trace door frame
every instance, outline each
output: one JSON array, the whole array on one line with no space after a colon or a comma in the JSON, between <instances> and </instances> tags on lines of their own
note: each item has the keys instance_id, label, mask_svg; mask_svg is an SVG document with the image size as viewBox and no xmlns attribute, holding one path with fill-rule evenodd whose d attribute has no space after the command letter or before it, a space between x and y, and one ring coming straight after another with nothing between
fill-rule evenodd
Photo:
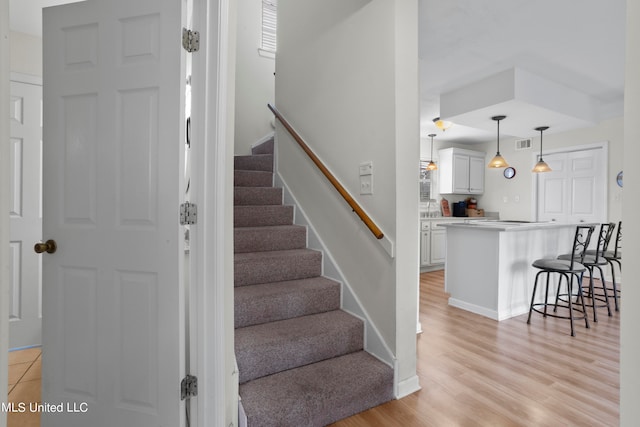
<instances>
[{"instance_id":1,"label":"door frame","mask_svg":"<svg viewBox=\"0 0 640 427\"><path fill-rule=\"evenodd\" d=\"M602 149L604 157L603 162L604 174L605 178L603 184L603 196L606 204L604 221L608 218L609 214L608 209L608 185L609 159L608 140L595 143L561 147L543 151L543 156L552 154L565 153L598 149ZM532 213L531 217L538 221L538 190L539 192L537 175L539 174L532 173L531 209ZM538 163L539 157L539 152L532 153L532 164Z\"/></svg>"},{"instance_id":2,"label":"door frame","mask_svg":"<svg viewBox=\"0 0 640 427\"><path fill-rule=\"evenodd\" d=\"M10 90L9 97L13 96L12 95L11 83L18 83L28 85L39 86L42 92L43 81L43 77L24 73L11 71L9 76L9 80ZM11 337L11 322L9 322L9 331L8 336L10 340ZM40 208L42 213L42 191L40 197ZM10 291L12 284L10 279L8 286ZM9 236L10 238L11 232L11 225L9 225ZM42 163L40 166L40 172L42 175ZM9 346L10 342L9 342L6 348L10 348ZM42 104L42 96L40 101ZM11 239L9 238L9 244ZM6 347L0 347L1 349ZM42 216L40 219L42 220ZM42 344L40 341L40 345ZM16 348L19 349L20 347ZM9 126L10 129L10 123Z\"/></svg>"},{"instance_id":3,"label":"door frame","mask_svg":"<svg viewBox=\"0 0 640 427\"><path fill-rule=\"evenodd\" d=\"M191 135L192 183L192 201L198 205L199 214L198 225L191 230L192 265L190 274L192 278L190 294L192 298L190 313L191 335L191 372L200 378L199 396L192 403L191 419L194 426L223 425L237 425L238 411L238 374L235 362L234 346L233 285L233 180L234 126L236 5L229 0L194 0L194 12L193 29L200 32L200 51L192 56L192 71L205 78L192 80L192 131Z\"/></svg>"},{"instance_id":4,"label":"door frame","mask_svg":"<svg viewBox=\"0 0 640 427\"><path fill-rule=\"evenodd\" d=\"M0 55L0 141L8 141L10 137L9 126L10 76L9 33L9 1L0 3ZM0 348L8 349L9 323L9 306L8 302L9 282L9 242L10 238L9 221L9 215L0 215ZM9 144L0 144L0 212L9 213ZM3 402L8 393L8 351L0 351L0 393ZM0 413L0 427L6 427L6 413Z\"/></svg>"}]
</instances>

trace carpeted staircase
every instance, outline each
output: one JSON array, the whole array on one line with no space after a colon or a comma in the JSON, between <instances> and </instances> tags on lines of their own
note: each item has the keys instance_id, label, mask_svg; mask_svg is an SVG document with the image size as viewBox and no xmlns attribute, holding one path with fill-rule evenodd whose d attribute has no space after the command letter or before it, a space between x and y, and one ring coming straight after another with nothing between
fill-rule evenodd
<instances>
[{"instance_id":1,"label":"carpeted staircase","mask_svg":"<svg viewBox=\"0 0 640 427\"><path fill-rule=\"evenodd\" d=\"M235 278L235 349L240 375L240 394L250 427L269 426L323 426L393 399L393 370L363 350L364 322L340 309L340 284L322 276L322 253L306 248L306 227L293 225L293 207L282 205L282 189L273 187L273 139L254 149L251 156L235 156L234 226Z\"/></svg>"}]
</instances>

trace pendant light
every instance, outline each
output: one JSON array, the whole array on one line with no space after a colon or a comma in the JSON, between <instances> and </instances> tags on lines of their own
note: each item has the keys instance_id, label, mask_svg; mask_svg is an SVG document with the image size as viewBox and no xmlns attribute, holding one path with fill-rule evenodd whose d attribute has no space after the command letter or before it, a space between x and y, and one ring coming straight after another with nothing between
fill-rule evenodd
<instances>
[{"instance_id":1,"label":"pendant light","mask_svg":"<svg viewBox=\"0 0 640 427\"><path fill-rule=\"evenodd\" d=\"M450 121L441 120L440 117L438 117L433 119L435 126L439 129L443 131L445 131L451 127L454 124Z\"/></svg>"},{"instance_id":2,"label":"pendant light","mask_svg":"<svg viewBox=\"0 0 640 427\"><path fill-rule=\"evenodd\" d=\"M431 138L431 152L430 159L431 159L426 167L426 170L430 171L437 170L437 166L433 161L433 138L437 135L435 134L431 134L427 135Z\"/></svg>"},{"instance_id":3,"label":"pendant light","mask_svg":"<svg viewBox=\"0 0 640 427\"><path fill-rule=\"evenodd\" d=\"M549 128L548 126L536 127L535 130L540 132L540 153L539 160L536 164L532 170L532 172L538 173L551 171L551 169L543 159L542 156L542 148L543 136L543 132Z\"/></svg>"},{"instance_id":4,"label":"pendant light","mask_svg":"<svg viewBox=\"0 0 640 427\"><path fill-rule=\"evenodd\" d=\"M491 168L504 168L509 166L505 159L501 156L500 151L500 121L506 118L506 116L503 115L499 116L493 116L492 119L497 122L497 150L496 154L493 159L489 162L488 167Z\"/></svg>"}]
</instances>

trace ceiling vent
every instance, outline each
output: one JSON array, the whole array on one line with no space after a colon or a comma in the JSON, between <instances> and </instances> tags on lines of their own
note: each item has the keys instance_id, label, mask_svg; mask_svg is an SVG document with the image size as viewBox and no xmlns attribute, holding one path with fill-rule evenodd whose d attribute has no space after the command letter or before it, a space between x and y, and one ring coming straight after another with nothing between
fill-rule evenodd
<instances>
[{"instance_id":1,"label":"ceiling vent","mask_svg":"<svg viewBox=\"0 0 640 427\"><path fill-rule=\"evenodd\" d=\"M516 140L515 143L515 150L522 150L531 149L532 147L532 140L533 139L529 138L528 139L524 139Z\"/></svg>"}]
</instances>

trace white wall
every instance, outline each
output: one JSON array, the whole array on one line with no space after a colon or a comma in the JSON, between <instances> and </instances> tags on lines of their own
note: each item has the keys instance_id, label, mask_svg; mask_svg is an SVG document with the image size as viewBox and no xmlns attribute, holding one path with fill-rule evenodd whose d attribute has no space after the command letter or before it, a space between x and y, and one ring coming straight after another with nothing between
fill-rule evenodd
<instances>
[{"instance_id":1,"label":"white wall","mask_svg":"<svg viewBox=\"0 0 640 427\"><path fill-rule=\"evenodd\" d=\"M38 76L42 76L42 70L43 44L42 39L43 38L15 31L11 31L11 71Z\"/></svg>"},{"instance_id":2,"label":"white wall","mask_svg":"<svg viewBox=\"0 0 640 427\"><path fill-rule=\"evenodd\" d=\"M636 278L640 270L634 262L640 255L640 224L637 220L637 213L640 206L636 196L640 187L640 175L637 165L640 154L640 120L640 48L640 27L636 24L640 18L640 2L627 1L626 46L625 119L624 130L624 188L628 195L622 210L622 214L626 237L624 241L625 273L626 277ZM620 423L622 427L636 426L640 417L640 364L640 340L638 340L638 328L640 324L640 311L636 309L636 303L640 298L640 289L634 282L624 288L621 300L621 336L620 340L621 356L620 376L621 382L620 398L621 402Z\"/></svg>"},{"instance_id":3,"label":"white wall","mask_svg":"<svg viewBox=\"0 0 640 427\"><path fill-rule=\"evenodd\" d=\"M515 177L509 180L503 178L503 169L487 169L485 176L485 193L477 199L480 207L492 211L499 211L501 218L516 220L534 220L532 192L533 192L534 175L531 171L535 163L534 156L539 152L540 136L533 138L532 150L515 151L515 138L501 138L500 151L509 164L515 168L517 172ZM608 209L607 213L609 221L618 222L622 216L622 190L616 185L616 175L622 168L624 132L624 118L619 118L604 121L593 127L580 129L559 133L545 133L543 151L581 145L586 145L608 141ZM484 151L491 154L495 153L495 140L482 145ZM504 204L503 197L508 197L508 202Z\"/></svg>"},{"instance_id":4,"label":"white wall","mask_svg":"<svg viewBox=\"0 0 640 427\"><path fill-rule=\"evenodd\" d=\"M396 242L397 256L393 260L280 126L277 127L278 165L281 175L306 212L353 289L398 360L400 382L415 377L415 341L418 274L418 166L416 160L419 156L417 52L417 2L404 0L365 0L343 1L281 0L279 4L278 47L276 84L276 106L391 240ZM372 160L374 172L374 195L359 196L359 163ZM397 308L399 303L405 304L401 314Z\"/></svg>"},{"instance_id":5,"label":"white wall","mask_svg":"<svg viewBox=\"0 0 640 427\"><path fill-rule=\"evenodd\" d=\"M0 146L0 210L3 214L0 218L0 402L6 402L8 378L8 354L6 350L8 346L9 301L9 216L5 213L9 212L9 145L3 142ZM9 62L9 1L0 2L0 141L9 141L9 105L10 101L9 80L10 71ZM0 411L0 427L6 426L6 413Z\"/></svg>"},{"instance_id":6,"label":"white wall","mask_svg":"<svg viewBox=\"0 0 640 427\"><path fill-rule=\"evenodd\" d=\"M516 176L508 181L503 176L503 169L485 169L485 193L477 198L479 207L491 212L499 212L501 219L524 220L534 220L532 192L533 192L534 175L531 171L535 163L534 158L539 151L540 137L533 137L532 149L515 151L515 138L501 138L500 151L509 164L517 170ZM593 127L580 129L554 134L545 134L543 152L567 147L608 142L608 208L607 213L609 221L616 222L622 219L623 190L616 185L616 176L623 166L624 118L617 118L604 121ZM484 152L488 155L487 160L493 156L496 148L495 141L482 144L454 144L434 141L434 154L441 147L455 146ZM429 157L429 139L422 139L422 158ZM442 195L451 202L464 199L469 196L457 195ZM503 200L504 196L509 200L506 204Z\"/></svg>"},{"instance_id":7,"label":"white wall","mask_svg":"<svg viewBox=\"0 0 640 427\"><path fill-rule=\"evenodd\" d=\"M261 0L239 0L237 5L239 12L237 22L237 37L236 88L235 97L236 101L235 116L235 154L240 155L250 154L251 145L273 131L271 124L273 116L267 107L267 103L274 103L275 77L275 59L259 55L258 51L261 35L261 19L262 4Z\"/></svg>"}]
</instances>

